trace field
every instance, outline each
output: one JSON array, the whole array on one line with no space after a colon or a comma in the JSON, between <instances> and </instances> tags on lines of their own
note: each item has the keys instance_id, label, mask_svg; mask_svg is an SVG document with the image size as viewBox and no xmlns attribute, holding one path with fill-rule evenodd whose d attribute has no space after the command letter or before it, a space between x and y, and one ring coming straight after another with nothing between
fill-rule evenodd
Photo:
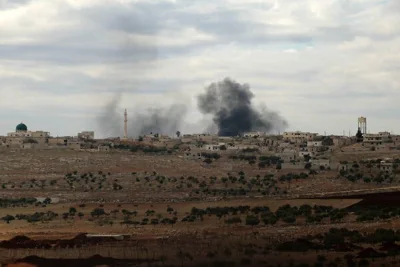
<instances>
[{"instance_id":1,"label":"field","mask_svg":"<svg viewBox=\"0 0 400 267\"><path fill-rule=\"evenodd\" d=\"M348 266L352 262L358 266L396 266L399 262L394 240L390 251L383 251L380 246L385 239L379 239L382 232L375 233L377 228L391 229L393 236L400 238L400 218L400 210L396 205L385 209L373 206L373 198L363 202L364 195L353 198L319 199L314 198L300 199L299 195L391 187L397 185L352 182L337 176L337 170L321 171L312 174L305 170L279 170L273 167L260 169L245 162L222 159L206 166L202 162L187 160L175 154L162 155L134 153L126 151L100 152L53 150L34 150L14 151L4 150L0 155L0 191L1 195L0 210L0 260L6 265L17 261L30 262L32 266L93 266L103 264L110 266L258 266L316 266ZM83 234L102 235L90 238ZM124 236L122 240L114 240L119 235ZM357 232L342 232L343 228ZM41 198L40 203L33 198ZM391 199L396 199L395 192Z\"/></svg>"}]
</instances>

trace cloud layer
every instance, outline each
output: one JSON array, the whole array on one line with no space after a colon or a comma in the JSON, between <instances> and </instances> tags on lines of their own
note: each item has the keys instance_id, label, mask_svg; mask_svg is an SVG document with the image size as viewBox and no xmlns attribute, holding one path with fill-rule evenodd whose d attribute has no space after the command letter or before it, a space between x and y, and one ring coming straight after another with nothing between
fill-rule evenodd
<instances>
[{"instance_id":1,"label":"cloud layer","mask_svg":"<svg viewBox=\"0 0 400 267\"><path fill-rule=\"evenodd\" d=\"M357 116L367 116L370 132L387 130L400 133L396 118L400 96L398 72L400 64L400 2L395 0L307 0L303 1L291 0L268 1L248 0L191 1L177 0L34 0L0 0L0 101L2 134L12 130L22 120L32 129L48 130L54 135L72 135L81 130L99 130L97 120L104 108L117 93L121 94L121 100L115 108L121 115L122 122L124 107L135 107L135 109L164 108L182 98L185 103L190 105L182 132L202 130L196 124L204 118L197 110L195 97L211 83L229 77L250 85L255 96L254 101L280 113L289 122L290 130L336 133L356 131Z\"/></svg>"}]
</instances>

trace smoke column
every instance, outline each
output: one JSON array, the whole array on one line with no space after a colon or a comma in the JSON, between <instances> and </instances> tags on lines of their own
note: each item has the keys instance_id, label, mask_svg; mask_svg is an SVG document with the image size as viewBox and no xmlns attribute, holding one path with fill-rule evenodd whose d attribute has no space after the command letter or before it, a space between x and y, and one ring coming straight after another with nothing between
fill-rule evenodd
<instances>
[{"instance_id":1,"label":"smoke column","mask_svg":"<svg viewBox=\"0 0 400 267\"><path fill-rule=\"evenodd\" d=\"M174 103L170 105L156 108L149 108L137 106L134 107L130 106L126 107L128 114L128 136L135 137L142 135L153 133L153 134L157 133L165 135L174 136L178 130L181 130L184 119L187 113L187 108L186 104ZM122 95L118 94L106 105L98 119L98 123L102 135L106 137L118 137L123 135L123 108L119 106Z\"/></svg>"},{"instance_id":2,"label":"smoke column","mask_svg":"<svg viewBox=\"0 0 400 267\"><path fill-rule=\"evenodd\" d=\"M121 135L121 130L123 126L123 121L121 115L117 110L120 101L121 95L122 94L118 94L114 96L114 97L104 108L100 116L98 117L97 122L99 126L101 133L104 137L116 137ZM128 121L129 119L129 114L128 116Z\"/></svg>"},{"instance_id":3,"label":"smoke column","mask_svg":"<svg viewBox=\"0 0 400 267\"><path fill-rule=\"evenodd\" d=\"M157 133L171 136L175 135L176 131L181 129L184 118L187 113L187 109L186 105L182 104L172 104L171 106L160 108L150 108L143 111L137 111L133 113L128 111L128 134L131 136L135 136L153 133L153 134Z\"/></svg>"},{"instance_id":4,"label":"smoke column","mask_svg":"<svg viewBox=\"0 0 400 267\"><path fill-rule=\"evenodd\" d=\"M218 128L218 136L234 136L241 135L246 132L256 131L269 132L282 130L287 127L287 123L285 119L281 117L278 113L269 110L264 106L259 109L253 108L252 100L255 96L250 90L249 84L240 84L234 81L229 78L225 78L224 80L217 83L213 83L206 88L204 93L197 96L199 110L204 114L213 116L213 121Z\"/></svg>"}]
</instances>

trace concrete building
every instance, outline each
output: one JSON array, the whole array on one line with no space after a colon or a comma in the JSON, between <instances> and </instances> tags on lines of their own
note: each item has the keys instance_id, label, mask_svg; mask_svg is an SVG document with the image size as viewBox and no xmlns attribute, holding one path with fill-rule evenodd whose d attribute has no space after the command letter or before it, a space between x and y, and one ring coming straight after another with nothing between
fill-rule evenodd
<instances>
[{"instance_id":1,"label":"concrete building","mask_svg":"<svg viewBox=\"0 0 400 267\"><path fill-rule=\"evenodd\" d=\"M16 126L15 132L11 132L7 134L7 136L4 140L3 146L12 147L31 148L43 146L47 144L50 136L50 132L40 131L29 131L27 126L23 123L21 123Z\"/></svg>"},{"instance_id":2,"label":"concrete building","mask_svg":"<svg viewBox=\"0 0 400 267\"><path fill-rule=\"evenodd\" d=\"M298 159L297 152L294 150L286 150L280 153L278 153L275 155L279 157L286 163L290 163L288 162L296 161Z\"/></svg>"},{"instance_id":3,"label":"concrete building","mask_svg":"<svg viewBox=\"0 0 400 267\"><path fill-rule=\"evenodd\" d=\"M189 134L185 134L181 136L180 139L182 143L188 143L195 142L197 139L197 137L193 135Z\"/></svg>"},{"instance_id":4,"label":"concrete building","mask_svg":"<svg viewBox=\"0 0 400 267\"><path fill-rule=\"evenodd\" d=\"M197 149L189 149L191 150L186 150L184 153L184 158L188 160L202 160L203 158L201 154L201 151Z\"/></svg>"},{"instance_id":5,"label":"concrete building","mask_svg":"<svg viewBox=\"0 0 400 267\"><path fill-rule=\"evenodd\" d=\"M381 144L392 142L390 133L388 132L380 132L377 134L365 134L363 137L363 143L370 146L383 145Z\"/></svg>"},{"instance_id":6,"label":"concrete building","mask_svg":"<svg viewBox=\"0 0 400 267\"><path fill-rule=\"evenodd\" d=\"M314 155L315 154L311 151L307 151L305 150L303 151L299 151L299 158L302 159L305 157L303 156L309 155L307 156L313 157Z\"/></svg>"},{"instance_id":7,"label":"concrete building","mask_svg":"<svg viewBox=\"0 0 400 267\"><path fill-rule=\"evenodd\" d=\"M348 137L340 136L334 136L332 137L331 137L333 141L333 145L336 147L342 147L350 145L355 143L357 139Z\"/></svg>"},{"instance_id":8,"label":"concrete building","mask_svg":"<svg viewBox=\"0 0 400 267\"><path fill-rule=\"evenodd\" d=\"M95 135L94 131L85 131L78 133L78 139L85 140L93 140L95 136Z\"/></svg>"},{"instance_id":9,"label":"concrete building","mask_svg":"<svg viewBox=\"0 0 400 267\"><path fill-rule=\"evenodd\" d=\"M110 150L110 146L108 145L102 145L98 146L98 151L101 151L106 152Z\"/></svg>"},{"instance_id":10,"label":"concrete building","mask_svg":"<svg viewBox=\"0 0 400 267\"><path fill-rule=\"evenodd\" d=\"M77 150L81 149L82 143L79 141L74 140L70 140L67 142L67 146L69 149L73 149Z\"/></svg>"},{"instance_id":11,"label":"concrete building","mask_svg":"<svg viewBox=\"0 0 400 267\"><path fill-rule=\"evenodd\" d=\"M214 145L210 144L212 145L204 145L203 148L204 150L213 151L218 151L220 150L220 146L218 145Z\"/></svg>"},{"instance_id":12,"label":"concrete building","mask_svg":"<svg viewBox=\"0 0 400 267\"><path fill-rule=\"evenodd\" d=\"M329 159L313 159L315 160L311 160L311 166L315 168L321 168L321 166L325 168L326 168L326 169L331 167L331 163Z\"/></svg>"},{"instance_id":13,"label":"concrete building","mask_svg":"<svg viewBox=\"0 0 400 267\"><path fill-rule=\"evenodd\" d=\"M52 138L49 138L48 143L51 146L66 146L68 141L68 139L64 137L56 137Z\"/></svg>"},{"instance_id":14,"label":"concrete building","mask_svg":"<svg viewBox=\"0 0 400 267\"><path fill-rule=\"evenodd\" d=\"M28 131L28 130L27 126L23 123L17 124L15 132L11 132L6 135L9 137L23 137L42 138L46 138L50 137L50 133L49 132L41 131L35 131L37 132L32 131Z\"/></svg>"},{"instance_id":15,"label":"concrete building","mask_svg":"<svg viewBox=\"0 0 400 267\"><path fill-rule=\"evenodd\" d=\"M246 137L251 138L258 137L262 137L266 136L266 133L264 132L246 132L248 133L244 133L243 136Z\"/></svg>"},{"instance_id":16,"label":"concrete building","mask_svg":"<svg viewBox=\"0 0 400 267\"><path fill-rule=\"evenodd\" d=\"M48 145L49 147L60 148L77 149L77 150L81 149L82 143L82 141L75 139L77 138L71 137L56 137L52 138L49 138L48 141Z\"/></svg>"},{"instance_id":17,"label":"concrete building","mask_svg":"<svg viewBox=\"0 0 400 267\"><path fill-rule=\"evenodd\" d=\"M392 174L393 170L393 164L391 160L387 159L382 161L381 160L379 167L380 165L380 171L385 173L388 174Z\"/></svg>"},{"instance_id":18,"label":"concrete building","mask_svg":"<svg viewBox=\"0 0 400 267\"><path fill-rule=\"evenodd\" d=\"M322 147L323 145L322 146L322 141L308 141L307 143L307 147Z\"/></svg>"},{"instance_id":19,"label":"concrete building","mask_svg":"<svg viewBox=\"0 0 400 267\"><path fill-rule=\"evenodd\" d=\"M288 140L295 143L311 141L317 136L317 133L303 132L297 131L295 132L284 132L283 134L283 138L284 140Z\"/></svg>"},{"instance_id":20,"label":"concrete building","mask_svg":"<svg viewBox=\"0 0 400 267\"><path fill-rule=\"evenodd\" d=\"M210 143L215 142L218 140L218 136L217 135L209 134L196 134L193 136L195 136L197 141L201 141L206 143Z\"/></svg>"}]
</instances>

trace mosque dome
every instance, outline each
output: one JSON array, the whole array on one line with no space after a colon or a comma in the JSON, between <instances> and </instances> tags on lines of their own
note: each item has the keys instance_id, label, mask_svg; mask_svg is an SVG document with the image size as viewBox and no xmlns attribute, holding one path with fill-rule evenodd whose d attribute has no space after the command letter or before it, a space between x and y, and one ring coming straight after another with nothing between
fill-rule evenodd
<instances>
[{"instance_id":1,"label":"mosque dome","mask_svg":"<svg viewBox=\"0 0 400 267\"><path fill-rule=\"evenodd\" d=\"M21 123L16 126L16 130L17 132L22 131L26 132L28 130L27 126L23 123Z\"/></svg>"}]
</instances>

